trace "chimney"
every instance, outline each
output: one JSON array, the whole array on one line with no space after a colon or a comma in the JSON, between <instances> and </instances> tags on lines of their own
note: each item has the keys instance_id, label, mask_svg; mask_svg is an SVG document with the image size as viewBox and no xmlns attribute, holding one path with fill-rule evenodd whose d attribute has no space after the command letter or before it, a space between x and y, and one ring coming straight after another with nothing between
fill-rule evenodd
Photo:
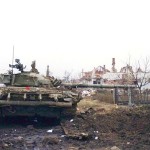
<instances>
[{"instance_id":1,"label":"chimney","mask_svg":"<svg viewBox=\"0 0 150 150\"><path fill-rule=\"evenodd\" d=\"M47 66L46 77L49 77L49 65Z\"/></svg>"},{"instance_id":2,"label":"chimney","mask_svg":"<svg viewBox=\"0 0 150 150\"><path fill-rule=\"evenodd\" d=\"M112 65L115 66L115 58L112 58Z\"/></svg>"},{"instance_id":3,"label":"chimney","mask_svg":"<svg viewBox=\"0 0 150 150\"><path fill-rule=\"evenodd\" d=\"M106 65L103 66L104 70L106 69L105 66Z\"/></svg>"},{"instance_id":4,"label":"chimney","mask_svg":"<svg viewBox=\"0 0 150 150\"><path fill-rule=\"evenodd\" d=\"M117 72L117 70L115 68L115 58L112 58L112 72Z\"/></svg>"},{"instance_id":5,"label":"chimney","mask_svg":"<svg viewBox=\"0 0 150 150\"><path fill-rule=\"evenodd\" d=\"M105 74L106 69L105 64L103 67L103 71Z\"/></svg>"},{"instance_id":6,"label":"chimney","mask_svg":"<svg viewBox=\"0 0 150 150\"><path fill-rule=\"evenodd\" d=\"M82 69L81 77L85 76L84 75L84 69Z\"/></svg>"}]
</instances>

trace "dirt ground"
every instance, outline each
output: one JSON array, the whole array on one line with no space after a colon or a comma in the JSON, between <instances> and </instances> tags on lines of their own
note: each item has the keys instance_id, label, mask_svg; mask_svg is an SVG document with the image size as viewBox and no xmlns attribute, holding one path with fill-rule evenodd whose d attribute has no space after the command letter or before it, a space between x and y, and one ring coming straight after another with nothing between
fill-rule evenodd
<instances>
[{"instance_id":1,"label":"dirt ground","mask_svg":"<svg viewBox=\"0 0 150 150\"><path fill-rule=\"evenodd\" d=\"M125 106L118 106L114 104L110 104L98 101L99 100L84 99L78 104L78 108L76 116L65 121L48 120L48 119L43 120L41 119L33 118L29 120L25 118L19 118L1 120L0 129L0 150L64 150L150 150L150 107L146 106L135 106L131 107Z\"/></svg>"}]
</instances>

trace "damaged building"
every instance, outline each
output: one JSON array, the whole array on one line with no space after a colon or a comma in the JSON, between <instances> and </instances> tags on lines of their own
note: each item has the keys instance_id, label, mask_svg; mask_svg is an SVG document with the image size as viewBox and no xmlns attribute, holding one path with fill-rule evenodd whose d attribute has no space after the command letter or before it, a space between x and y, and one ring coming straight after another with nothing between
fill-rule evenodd
<instances>
[{"instance_id":1,"label":"damaged building","mask_svg":"<svg viewBox=\"0 0 150 150\"><path fill-rule=\"evenodd\" d=\"M117 69L115 67L115 58L112 58L112 66L111 70L108 70L105 65L103 66L99 66L95 68L91 71L86 72L82 71L82 73L81 82L87 84L134 84L135 80L133 71L132 66L128 65L125 65L127 66L121 68L119 72L117 72Z\"/></svg>"}]
</instances>

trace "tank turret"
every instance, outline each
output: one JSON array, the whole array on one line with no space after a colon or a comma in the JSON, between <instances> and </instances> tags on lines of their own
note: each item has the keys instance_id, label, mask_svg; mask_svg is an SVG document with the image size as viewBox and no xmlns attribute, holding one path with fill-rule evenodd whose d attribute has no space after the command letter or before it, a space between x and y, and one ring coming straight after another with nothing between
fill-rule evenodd
<instances>
[{"instance_id":1,"label":"tank turret","mask_svg":"<svg viewBox=\"0 0 150 150\"><path fill-rule=\"evenodd\" d=\"M36 61L32 61L31 68L31 70L29 71L25 71L23 70L27 67L23 67L23 64L21 64L19 59L15 59L16 64L14 65L10 65L8 66L14 69L19 69L17 70L21 72L19 73L13 74L13 71L10 70L7 74L0 74L0 82L7 85L22 87L28 86L37 87L56 87L60 85L61 84L61 80L59 80L53 77L49 76L45 76L41 75L36 67Z\"/></svg>"}]
</instances>

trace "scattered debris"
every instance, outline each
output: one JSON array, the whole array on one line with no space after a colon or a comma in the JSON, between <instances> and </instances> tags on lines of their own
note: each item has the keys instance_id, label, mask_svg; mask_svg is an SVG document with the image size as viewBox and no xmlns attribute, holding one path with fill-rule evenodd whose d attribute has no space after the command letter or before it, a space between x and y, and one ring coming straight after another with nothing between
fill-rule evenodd
<instances>
[{"instance_id":1,"label":"scattered debris","mask_svg":"<svg viewBox=\"0 0 150 150\"><path fill-rule=\"evenodd\" d=\"M32 125L28 125L27 128L30 129L34 129L34 126Z\"/></svg>"},{"instance_id":2,"label":"scattered debris","mask_svg":"<svg viewBox=\"0 0 150 150\"><path fill-rule=\"evenodd\" d=\"M67 129L63 123L62 127L64 132L66 136L67 137L72 139L85 140L86 140L90 137L88 133L86 133L79 131Z\"/></svg>"},{"instance_id":3,"label":"scattered debris","mask_svg":"<svg viewBox=\"0 0 150 150\"><path fill-rule=\"evenodd\" d=\"M70 122L73 122L73 119L71 119Z\"/></svg>"},{"instance_id":4,"label":"scattered debris","mask_svg":"<svg viewBox=\"0 0 150 150\"><path fill-rule=\"evenodd\" d=\"M112 148L111 146L111 150L120 150L117 146L113 146Z\"/></svg>"},{"instance_id":5,"label":"scattered debris","mask_svg":"<svg viewBox=\"0 0 150 150\"><path fill-rule=\"evenodd\" d=\"M43 145L53 144L51 145L55 144L58 144L60 140L57 135L51 135L49 136L45 136L42 141Z\"/></svg>"},{"instance_id":6,"label":"scattered debris","mask_svg":"<svg viewBox=\"0 0 150 150\"><path fill-rule=\"evenodd\" d=\"M91 96L90 92L91 91L86 90L82 91L82 97Z\"/></svg>"},{"instance_id":7,"label":"scattered debris","mask_svg":"<svg viewBox=\"0 0 150 150\"><path fill-rule=\"evenodd\" d=\"M51 133L53 132L53 129L51 129L46 132Z\"/></svg>"},{"instance_id":8,"label":"scattered debris","mask_svg":"<svg viewBox=\"0 0 150 150\"><path fill-rule=\"evenodd\" d=\"M65 137L67 135L61 135L61 138Z\"/></svg>"}]
</instances>

